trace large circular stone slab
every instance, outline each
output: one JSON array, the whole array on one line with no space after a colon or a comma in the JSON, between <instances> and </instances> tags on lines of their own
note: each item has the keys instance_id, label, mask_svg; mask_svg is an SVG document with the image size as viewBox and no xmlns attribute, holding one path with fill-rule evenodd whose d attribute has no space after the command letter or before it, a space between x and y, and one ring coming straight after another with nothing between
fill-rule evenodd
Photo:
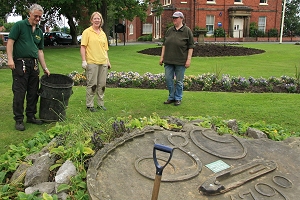
<instances>
[{"instance_id":1,"label":"large circular stone slab","mask_svg":"<svg viewBox=\"0 0 300 200\"><path fill-rule=\"evenodd\" d=\"M300 195L300 176L298 175L300 167L299 146L300 142L295 139L290 139L283 142L277 142L266 139L243 139L228 134L221 136L212 130L203 128L191 123L186 123L181 132L176 132L162 129L158 127L148 127L140 131L137 130L108 144L95 155L91 161L87 174L88 191L92 200L147 200L151 199L156 171L155 165L153 161L153 152L154 144L161 144L175 149L169 164L163 169L159 191L158 199L167 200L193 200L197 199L206 200L230 200L253 199L267 199L278 200L283 199L296 200ZM162 167L169 157L169 153L161 151L155 151L159 163Z\"/></svg>"}]
</instances>

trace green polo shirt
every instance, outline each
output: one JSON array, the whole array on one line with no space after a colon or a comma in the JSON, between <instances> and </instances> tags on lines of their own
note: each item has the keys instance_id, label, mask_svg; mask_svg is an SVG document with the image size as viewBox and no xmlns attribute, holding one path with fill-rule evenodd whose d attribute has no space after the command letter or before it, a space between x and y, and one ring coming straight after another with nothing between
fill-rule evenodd
<instances>
[{"instance_id":1,"label":"green polo shirt","mask_svg":"<svg viewBox=\"0 0 300 200\"><path fill-rule=\"evenodd\" d=\"M163 45L165 46L165 51L163 61L167 64L181 65L184 66L187 60L188 52L189 49L193 49L195 47L194 43L193 34L189 27L185 25L183 25L180 29L176 30L174 26L169 28L166 32L164 41Z\"/></svg>"},{"instance_id":2,"label":"green polo shirt","mask_svg":"<svg viewBox=\"0 0 300 200\"><path fill-rule=\"evenodd\" d=\"M32 27L27 19L16 22L15 24L14 24L9 34L9 38L15 41L14 43L13 50L13 57L16 58L38 58L38 50L44 48L44 40L42 31L37 25L35 30L33 33L32 28Z\"/></svg>"}]
</instances>

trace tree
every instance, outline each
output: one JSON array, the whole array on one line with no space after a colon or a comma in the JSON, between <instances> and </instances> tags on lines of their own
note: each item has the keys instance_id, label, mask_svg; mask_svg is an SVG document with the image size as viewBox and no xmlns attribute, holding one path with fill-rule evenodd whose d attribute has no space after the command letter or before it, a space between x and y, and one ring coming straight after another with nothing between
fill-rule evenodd
<instances>
[{"instance_id":1,"label":"tree","mask_svg":"<svg viewBox=\"0 0 300 200\"><path fill-rule=\"evenodd\" d=\"M3 25L5 29L5 32L10 32L11 29L14 24L15 23L4 23Z\"/></svg>"},{"instance_id":2,"label":"tree","mask_svg":"<svg viewBox=\"0 0 300 200\"><path fill-rule=\"evenodd\" d=\"M300 0L287 0L286 3L285 17L284 24L284 33L288 35L293 34L300 35Z\"/></svg>"},{"instance_id":3,"label":"tree","mask_svg":"<svg viewBox=\"0 0 300 200\"><path fill-rule=\"evenodd\" d=\"M45 19L49 20L54 18L58 18L62 15L68 19L68 24L70 28L70 33L73 39L73 44L77 44L77 25L79 21L84 21L87 27L90 25L89 20L90 15L95 11L99 11L103 16L105 21L107 21L108 9L112 9L113 15L115 19L124 19L133 20L137 16L144 20L146 19L146 11L151 2L152 8L156 10L156 15L160 15L162 10L160 0L143 0L145 1L137 0L50 0L39 0L35 1L31 0L21 0L17 1L9 1L5 5L3 9L6 13L10 13L14 10L15 13L20 14L24 17L28 14L27 8L34 3L37 3L43 6L45 13ZM104 30L108 35L109 31L107 24L104 24ZM45 21L41 23L48 23Z\"/></svg>"}]
</instances>

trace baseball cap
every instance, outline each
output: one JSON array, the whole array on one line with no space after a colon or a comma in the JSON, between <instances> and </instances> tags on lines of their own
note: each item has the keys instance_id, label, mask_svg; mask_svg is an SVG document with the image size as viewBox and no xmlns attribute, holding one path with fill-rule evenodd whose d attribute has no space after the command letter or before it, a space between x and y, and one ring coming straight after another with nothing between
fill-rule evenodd
<instances>
[{"instance_id":1,"label":"baseball cap","mask_svg":"<svg viewBox=\"0 0 300 200\"><path fill-rule=\"evenodd\" d=\"M184 18L184 16L182 12L178 11L177 11L171 16L174 18L179 18L177 17Z\"/></svg>"}]
</instances>

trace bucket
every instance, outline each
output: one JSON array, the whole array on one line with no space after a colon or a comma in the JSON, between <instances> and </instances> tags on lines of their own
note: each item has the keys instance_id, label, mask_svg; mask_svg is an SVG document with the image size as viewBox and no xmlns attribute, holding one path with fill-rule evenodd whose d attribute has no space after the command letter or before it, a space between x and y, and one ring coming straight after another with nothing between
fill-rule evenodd
<instances>
[{"instance_id":1,"label":"bucket","mask_svg":"<svg viewBox=\"0 0 300 200\"><path fill-rule=\"evenodd\" d=\"M67 109L69 99L73 92L71 87L74 85L73 80L69 77L64 75L58 74L52 74L48 75L43 75L40 80L41 86L39 90L40 102L39 118L42 120L47 122L60 121L64 120L66 116L66 107Z\"/></svg>"}]
</instances>

